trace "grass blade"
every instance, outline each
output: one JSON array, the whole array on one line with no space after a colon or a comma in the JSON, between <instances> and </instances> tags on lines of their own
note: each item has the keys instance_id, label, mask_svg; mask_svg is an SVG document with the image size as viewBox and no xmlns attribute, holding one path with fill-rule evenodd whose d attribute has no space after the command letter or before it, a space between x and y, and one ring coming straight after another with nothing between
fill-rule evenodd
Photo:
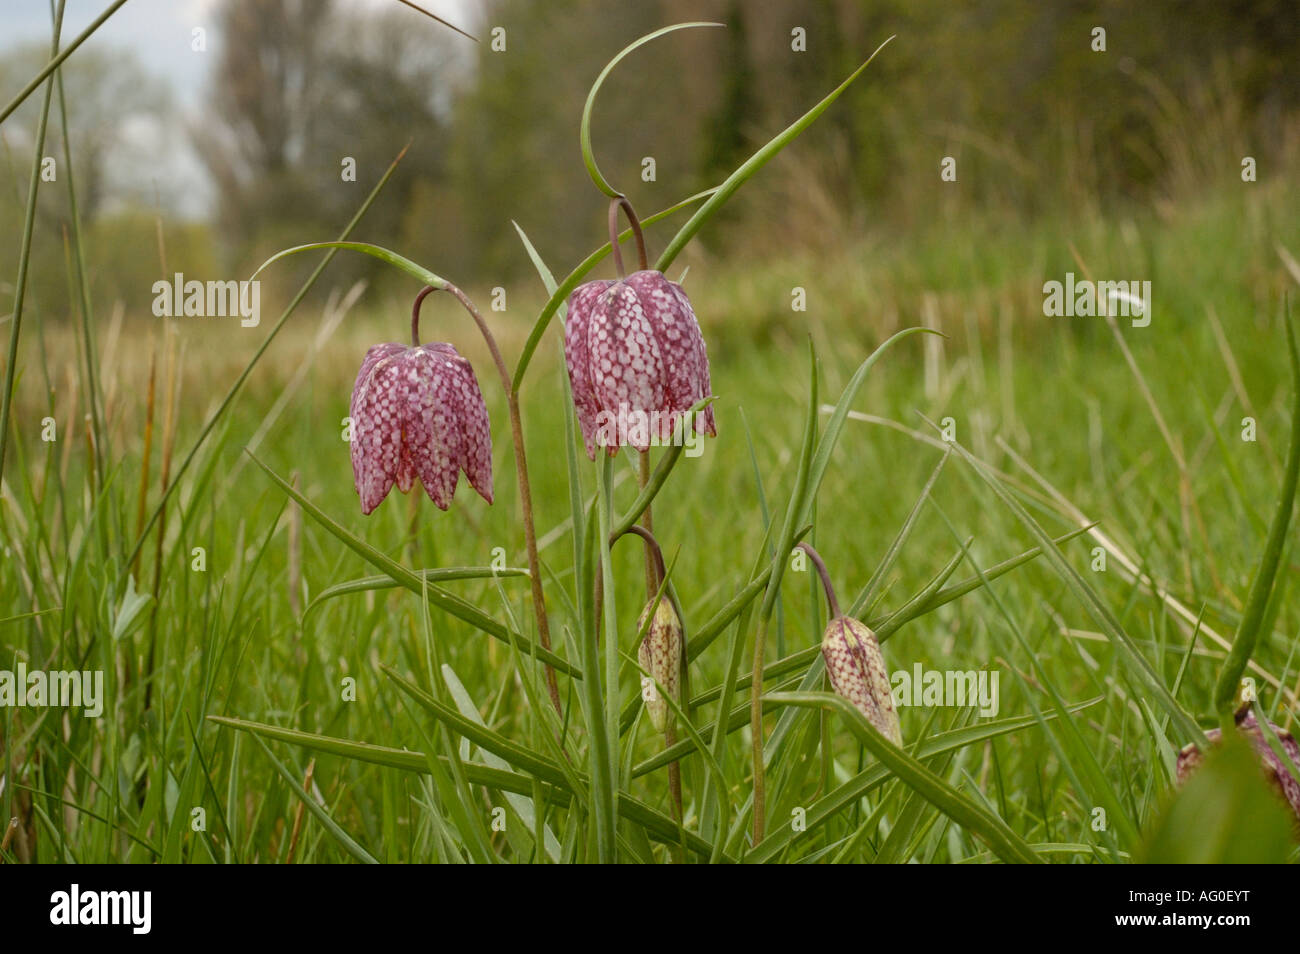
<instances>
[{"instance_id":1,"label":"grass blade","mask_svg":"<svg viewBox=\"0 0 1300 954\"><path fill-rule=\"evenodd\" d=\"M318 594L304 610L303 615L304 623L321 603L340 596L361 592L368 592L398 587L404 585L389 575L363 577L331 585ZM528 570L521 568L499 568L488 567L455 567L412 571L415 577L435 583L459 580L527 576Z\"/></svg>"},{"instance_id":2,"label":"grass blade","mask_svg":"<svg viewBox=\"0 0 1300 954\"><path fill-rule=\"evenodd\" d=\"M756 152L730 175L713 193L708 200L677 233L662 253L655 266L660 271L665 271L690 240L725 202L750 178L796 138L822 114L862 73L884 47L892 40L892 35L874 51L871 56L834 90L801 117Z\"/></svg>"},{"instance_id":3,"label":"grass blade","mask_svg":"<svg viewBox=\"0 0 1300 954\"><path fill-rule=\"evenodd\" d=\"M1288 316L1285 325L1292 376L1293 399L1290 441L1282 483L1264 551L1252 582L1247 601L1237 632L1216 684L1214 698L1216 712L1225 733L1234 725L1234 702L1241 676L1254 651L1282 556L1294 506L1300 470L1300 357L1293 327Z\"/></svg>"},{"instance_id":4,"label":"grass blade","mask_svg":"<svg viewBox=\"0 0 1300 954\"><path fill-rule=\"evenodd\" d=\"M503 642L517 641L521 648L531 655L574 677L580 677L577 670L552 652L536 647L522 635L513 634L504 626L467 602L440 588L427 583L416 573L403 567L334 521L287 481L276 474L251 452L247 452L253 460L280 488L297 502L307 514L359 556L386 574L398 584L418 594L428 593L429 601L440 609L470 624L485 633Z\"/></svg>"},{"instance_id":5,"label":"grass blade","mask_svg":"<svg viewBox=\"0 0 1300 954\"><path fill-rule=\"evenodd\" d=\"M303 790L293 776L274 755L259 734L254 734L253 738L271 762L276 771L286 783L289 789L344 848L350 854L359 861L368 864L378 864L377 860L371 855L338 825L328 813L311 797L310 793Z\"/></svg>"},{"instance_id":6,"label":"grass blade","mask_svg":"<svg viewBox=\"0 0 1300 954\"><path fill-rule=\"evenodd\" d=\"M92 35L115 13L125 4L128 0L114 0L114 2L66 47L55 55L51 59L0 112L0 123L4 122L22 103L43 82L87 39ZM59 12L62 13L63 3L59 4Z\"/></svg>"},{"instance_id":7,"label":"grass blade","mask_svg":"<svg viewBox=\"0 0 1300 954\"><path fill-rule=\"evenodd\" d=\"M54 88L52 81L46 87L36 133L23 227L20 242L18 271L14 289L14 298L3 391L0 397L0 476L3 472L7 447L21 328L26 294L37 203L48 120ZM64 3L60 2L55 19L52 47L57 52L62 24ZM0 117L0 122L24 98L28 90ZM48 70L32 82L38 83L43 76L48 76Z\"/></svg>"},{"instance_id":8,"label":"grass blade","mask_svg":"<svg viewBox=\"0 0 1300 954\"><path fill-rule=\"evenodd\" d=\"M831 708L843 715L855 737L890 771L912 790L917 792L947 816L979 837L1004 861L1019 863L1040 863L1041 859L1031 849L1002 819L957 791L904 750L894 745L872 727L862 714L844 699L831 693L773 693L766 698L780 704L813 708Z\"/></svg>"},{"instance_id":9,"label":"grass blade","mask_svg":"<svg viewBox=\"0 0 1300 954\"><path fill-rule=\"evenodd\" d=\"M596 97L604 81L616 66L632 52L657 38L682 29L702 27L723 27L722 23L708 22L685 22L668 26L652 32L639 38L619 52L603 69L591 87L584 105L580 126L580 147L584 163L593 182L606 195L616 199L622 195L608 184L597 166L591 144L590 127L591 115Z\"/></svg>"},{"instance_id":10,"label":"grass blade","mask_svg":"<svg viewBox=\"0 0 1300 954\"><path fill-rule=\"evenodd\" d=\"M325 249L343 249L356 251L372 256L405 272L425 284L440 290L447 290L448 284L446 280L414 262L388 249L368 243L341 241L331 241L306 244L282 250L273 255L260 265L250 278L254 278L272 264L291 255L307 251Z\"/></svg>"},{"instance_id":11,"label":"grass blade","mask_svg":"<svg viewBox=\"0 0 1300 954\"><path fill-rule=\"evenodd\" d=\"M157 505L143 527L138 538L124 562L124 567L130 568L183 476L216 426L223 418L252 371L293 313L338 251L331 248L304 282L216 409L206 421L198 437L175 471L172 479L161 495ZM345 240L369 209L394 173L409 146L404 148L392 162L340 235L340 241Z\"/></svg>"}]
</instances>

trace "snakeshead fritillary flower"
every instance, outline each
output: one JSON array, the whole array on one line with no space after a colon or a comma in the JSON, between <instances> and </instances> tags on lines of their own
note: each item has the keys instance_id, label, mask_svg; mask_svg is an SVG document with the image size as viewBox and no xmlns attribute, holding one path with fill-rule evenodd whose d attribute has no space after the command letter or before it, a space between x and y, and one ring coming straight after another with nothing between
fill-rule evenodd
<instances>
[{"instance_id":1,"label":"snakeshead fritillary flower","mask_svg":"<svg viewBox=\"0 0 1300 954\"><path fill-rule=\"evenodd\" d=\"M888 676L876 636L869 628L857 620L846 616L838 616L829 623L823 638L822 650L831 684L836 693L854 705L876 729L897 745L901 745L901 730Z\"/></svg>"},{"instance_id":2,"label":"snakeshead fritillary flower","mask_svg":"<svg viewBox=\"0 0 1300 954\"><path fill-rule=\"evenodd\" d=\"M619 280L598 280L581 285L569 297L565 336L565 355L575 404L589 458L594 459L596 446L606 446L611 456L625 443L645 452L653 439L670 440L676 421L698 401L711 393L707 352L693 309L683 289L656 270L643 270ZM716 437L713 407L706 408L693 423L697 430Z\"/></svg>"},{"instance_id":3,"label":"snakeshead fritillary flower","mask_svg":"<svg viewBox=\"0 0 1300 954\"><path fill-rule=\"evenodd\" d=\"M1300 783L1287 765L1272 749L1258 722L1253 710L1247 704L1236 715L1236 728L1245 735L1259 760L1264 773L1286 800L1297 817L1297 824L1300 825ZM1202 753L1194 743L1190 743L1179 752L1176 764L1176 780L1181 785L1192 775L1202 761ZM1268 723L1282 749L1295 766L1300 767L1300 746L1289 732L1270 722ZM1218 744L1222 737L1221 729L1216 728L1205 731L1206 738L1213 745Z\"/></svg>"},{"instance_id":4,"label":"snakeshead fritillary flower","mask_svg":"<svg viewBox=\"0 0 1300 954\"><path fill-rule=\"evenodd\" d=\"M474 489L491 504L493 498L490 426L485 404L471 365L451 344L436 343L413 347L388 342L368 349L355 382L350 409L353 425L351 452L355 483L364 515L372 512L388 494L395 482L402 492L409 492L418 476L432 502L446 511L457 487L460 471L464 471Z\"/></svg>"}]
</instances>

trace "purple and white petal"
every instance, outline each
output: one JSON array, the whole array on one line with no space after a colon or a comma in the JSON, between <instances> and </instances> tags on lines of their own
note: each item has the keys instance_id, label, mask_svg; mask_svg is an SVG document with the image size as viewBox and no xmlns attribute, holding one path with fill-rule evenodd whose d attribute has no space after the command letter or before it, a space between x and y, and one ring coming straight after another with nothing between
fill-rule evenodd
<instances>
[{"instance_id":1,"label":"purple and white petal","mask_svg":"<svg viewBox=\"0 0 1300 954\"><path fill-rule=\"evenodd\" d=\"M353 426L351 453L355 484L364 514L372 513L394 486L407 493L418 478L432 501L441 509L448 509L463 469L477 491L490 503L493 499L490 425L483 399L470 364L448 343L434 343L413 348L392 343L373 346L365 356L349 403Z\"/></svg>"},{"instance_id":2,"label":"purple and white petal","mask_svg":"<svg viewBox=\"0 0 1300 954\"><path fill-rule=\"evenodd\" d=\"M678 418L709 393L708 366L703 339L689 300L679 285L670 281L660 271L644 270L629 276L626 283L636 289L642 306L656 335L665 366L665 401L660 438L669 439ZM711 408L704 412L705 432L715 433Z\"/></svg>"},{"instance_id":3,"label":"purple and white petal","mask_svg":"<svg viewBox=\"0 0 1300 954\"><path fill-rule=\"evenodd\" d=\"M591 313L601 295L613 282L606 280L597 280L585 284L576 289L568 299L565 326L565 356L572 395L588 457L594 460L598 407L590 371L590 352L587 344Z\"/></svg>"},{"instance_id":4,"label":"purple and white petal","mask_svg":"<svg viewBox=\"0 0 1300 954\"><path fill-rule=\"evenodd\" d=\"M400 352L378 357L372 361L364 379L360 378L351 400L353 424L351 451L355 485L364 515L371 513L388 494L403 467L402 411L397 389L403 370Z\"/></svg>"},{"instance_id":5,"label":"purple and white petal","mask_svg":"<svg viewBox=\"0 0 1300 954\"><path fill-rule=\"evenodd\" d=\"M437 392L439 401L454 416L459 442L458 466L463 470L475 490L489 503L493 502L492 451L490 422L484 400L471 364L449 344L439 358L441 366Z\"/></svg>"},{"instance_id":6,"label":"purple and white petal","mask_svg":"<svg viewBox=\"0 0 1300 954\"><path fill-rule=\"evenodd\" d=\"M675 283L669 283L673 293L679 302L690 361L693 366L693 382L691 386L692 399L683 409L687 409L703 398L712 395L707 349L702 333L690 302L681 286ZM700 415L700 421L703 425L702 431L710 436L716 436L716 430L713 406L709 404Z\"/></svg>"},{"instance_id":7,"label":"purple and white petal","mask_svg":"<svg viewBox=\"0 0 1300 954\"><path fill-rule=\"evenodd\" d=\"M665 411L664 363L655 332L643 307L636 289L625 282L615 282L598 300L591 313L588 340L591 373L597 402L602 410L612 414L628 431L627 442L640 451L649 450L649 423L652 414ZM636 427L638 419L648 426Z\"/></svg>"},{"instance_id":8,"label":"purple and white petal","mask_svg":"<svg viewBox=\"0 0 1300 954\"><path fill-rule=\"evenodd\" d=\"M415 475L419 477L430 499L441 509L446 510L449 506L458 482L463 441L455 411L447 399L446 356L438 350L422 347L408 350L406 357L406 366L403 426L404 447Z\"/></svg>"}]
</instances>

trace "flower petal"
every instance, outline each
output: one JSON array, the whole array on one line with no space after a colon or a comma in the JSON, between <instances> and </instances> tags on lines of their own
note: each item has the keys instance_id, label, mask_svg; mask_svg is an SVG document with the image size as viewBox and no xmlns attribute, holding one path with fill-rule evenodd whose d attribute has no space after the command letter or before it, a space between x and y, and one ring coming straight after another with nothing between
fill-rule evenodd
<instances>
[{"instance_id":1,"label":"flower petal","mask_svg":"<svg viewBox=\"0 0 1300 954\"><path fill-rule=\"evenodd\" d=\"M642 306L656 335L665 366L665 401L661 437L669 438L679 417L710 392L707 355L703 339L689 299L679 285L670 281L660 271L644 270L629 276L627 284L636 289ZM715 434L712 412L711 407L702 414L705 433Z\"/></svg>"},{"instance_id":2,"label":"flower petal","mask_svg":"<svg viewBox=\"0 0 1300 954\"><path fill-rule=\"evenodd\" d=\"M831 621L824 634L822 648L828 675L834 690L858 709L877 730L897 744L901 744L900 726L892 695L892 690L877 639L870 629L854 618L841 616Z\"/></svg>"},{"instance_id":3,"label":"flower petal","mask_svg":"<svg viewBox=\"0 0 1300 954\"><path fill-rule=\"evenodd\" d=\"M490 422L484 400L471 364L450 345L446 345L440 357L442 367L437 389L438 399L447 409L458 437L460 453L457 462L476 491L489 503L493 502L492 445Z\"/></svg>"},{"instance_id":4,"label":"flower petal","mask_svg":"<svg viewBox=\"0 0 1300 954\"><path fill-rule=\"evenodd\" d=\"M378 362L407 350L407 346L399 343L390 343L377 344L368 349L364 357L354 385L353 396L354 402L358 392Z\"/></svg>"},{"instance_id":5,"label":"flower petal","mask_svg":"<svg viewBox=\"0 0 1300 954\"><path fill-rule=\"evenodd\" d=\"M588 337L593 384L597 402L601 409L616 415L621 426L615 444L623 442L622 430L626 427L626 442L641 451L649 450L649 424L652 414L665 408L664 363L656 335L635 288L623 280L613 284L598 300L591 313Z\"/></svg>"},{"instance_id":6,"label":"flower petal","mask_svg":"<svg viewBox=\"0 0 1300 954\"><path fill-rule=\"evenodd\" d=\"M402 415L398 384L402 375L401 346L378 345L367 353L351 399L350 412L353 422L352 442L350 450L356 488L364 514L369 514L381 503L391 489L402 467Z\"/></svg>"},{"instance_id":7,"label":"flower petal","mask_svg":"<svg viewBox=\"0 0 1300 954\"><path fill-rule=\"evenodd\" d=\"M679 284L668 282L670 287L679 304L686 345L687 359L693 367L689 401L683 404L681 409L683 413L700 400L712 394L706 344L689 299ZM709 405L703 410L695 424L698 431L702 422L702 431L710 436L716 436L716 429L713 406Z\"/></svg>"},{"instance_id":8,"label":"flower petal","mask_svg":"<svg viewBox=\"0 0 1300 954\"><path fill-rule=\"evenodd\" d=\"M441 509L448 509L457 486L463 449L462 438L455 408L447 399L447 356L437 349L422 347L410 349L405 360L403 419L403 441L412 474L419 477L430 499Z\"/></svg>"},{"instance_id":9,"label":"flower petal","mask_svg":"<svg viewBox=\"0 0 1300 954\"><path fill-rule=\"evenodd\" d=\"M596 418L599 410L590 373L590 353L588 347L588 334L591 312L600 296L613 283L608 280L597 280L580 285L568 298L565 326L565 357L573 399L588 457L594 461Z\"/></svg>"}]
</instances>

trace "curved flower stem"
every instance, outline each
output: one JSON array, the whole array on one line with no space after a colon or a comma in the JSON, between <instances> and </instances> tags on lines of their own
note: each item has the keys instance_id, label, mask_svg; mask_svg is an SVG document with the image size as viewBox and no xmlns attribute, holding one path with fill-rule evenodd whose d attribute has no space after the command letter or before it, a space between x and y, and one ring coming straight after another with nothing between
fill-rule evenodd
<instances>
[{"instance_id":1,"label":"curved flower stem","mask_svg":"<svg viewBox=\"0 0 1300 954\"><path fill-rule=\"evenodd\" d=\"M641 538L646 544L647 562L652 572L656 573L657 579L654 590L649 594L649 598L653 599L666 575L666 569L661 547L650 529L643 524L634 524L611 539L611 545L625 533L631 533Z\"/></svg>"},{"instance_id":2,"label":"curved flower stem","mask_svg":"<svg viewBox=\"0 0 1300 954\"><path fill-rule=\"evenodd\" d=\"M427 285L419 292L414 301L412 307L411 329L412 347L420 347L419 332L419 327L420 309L425 298L430 294L438 290L436 287Z\"/></svg>"},{"instance_id":3,"label":"curved flower stem","mask_svg":"<svg viewBox=\"0 0 1300 954\"><path fill-rule=\"evenodd\" d=\"M518 396L493 334L479 310L459 288L449 282L443 290L452 294L470 314L482 333L498 371L507 399L521 503L530 576L533 608L541 647L549 651L551 647L549 622L545 607L529 478L528 473ZM545 665L545 675L548 693L556 711L563 720L563 712L555 671L549 663ZM417 296L412 322L413 337L418 335L418 308L422 299L434 286L428 286Z\"/></svg>"},{"instance_id":4,"label":"curved flower stem","mask_svg":"<svg viewBox=\"0 0 1300 954\"><path fill-rule=\"evenodd\" d=\"M671 800L674 820L681 826L684 817L683 800L680 766L679 762L674 761L669 763L667 767ZM665 749L670 749L677 743L676 726L670 723L665 729L664 736ZM676 852L682 861L681 849L679 845Z\"/></svg>"},{"instance_id":5,"label":"curved flower stem","mask_svg":"<svg viewBox=\"0 0 1300 954\"><path fill-rule=\"evenodd\" d=\"M620 279L626 276L619 241L618 217L620 209L626 214L637 246L640 271L648 269L648 257L640 221L628 199L622 195L611 198L608 218L611 249L617 274Z\"/></svg>"},{"instance_id":6,"label":"curved flower stem","mask_svg":"<svg viewBox=\"0 0 1300 954\"><path fill-rule=\"evenodd\" d=\"M820 555L810 544L801 541L796 545L796 549L800 549L807 553L813 562L821 579L828 605L828 611L832 619L837 618L841 615L838 602L835 595L826 566Z\"/></svg>"},{"instance_id":7,"label":"curved flower stem","mask_svg":"<svg viewBox=\"0 0 1300 954\"><path fill-rule=\"evenodd\" d=\"M649 589L648 601L653 602L666 581L666 569L661 547L648 526L635 524L620 533L611 540L611 544L624 534L631 533L640 537L646 544L647 577ZM679 762L673 761L667 765L670 791L675 820L680 824L683 817L683 797ZM677 741L675 727L670 724L665 728L664 737L665 748L671 748ZM643 453L643 474L647 472L644 467L645 456ZM653 586L649 581L654 577ZM596 596L601 596L598 588ZM667 599L666 593L660 597ZM683 657L683 674L685 661Z\"/></svg>"}]
</instances>

